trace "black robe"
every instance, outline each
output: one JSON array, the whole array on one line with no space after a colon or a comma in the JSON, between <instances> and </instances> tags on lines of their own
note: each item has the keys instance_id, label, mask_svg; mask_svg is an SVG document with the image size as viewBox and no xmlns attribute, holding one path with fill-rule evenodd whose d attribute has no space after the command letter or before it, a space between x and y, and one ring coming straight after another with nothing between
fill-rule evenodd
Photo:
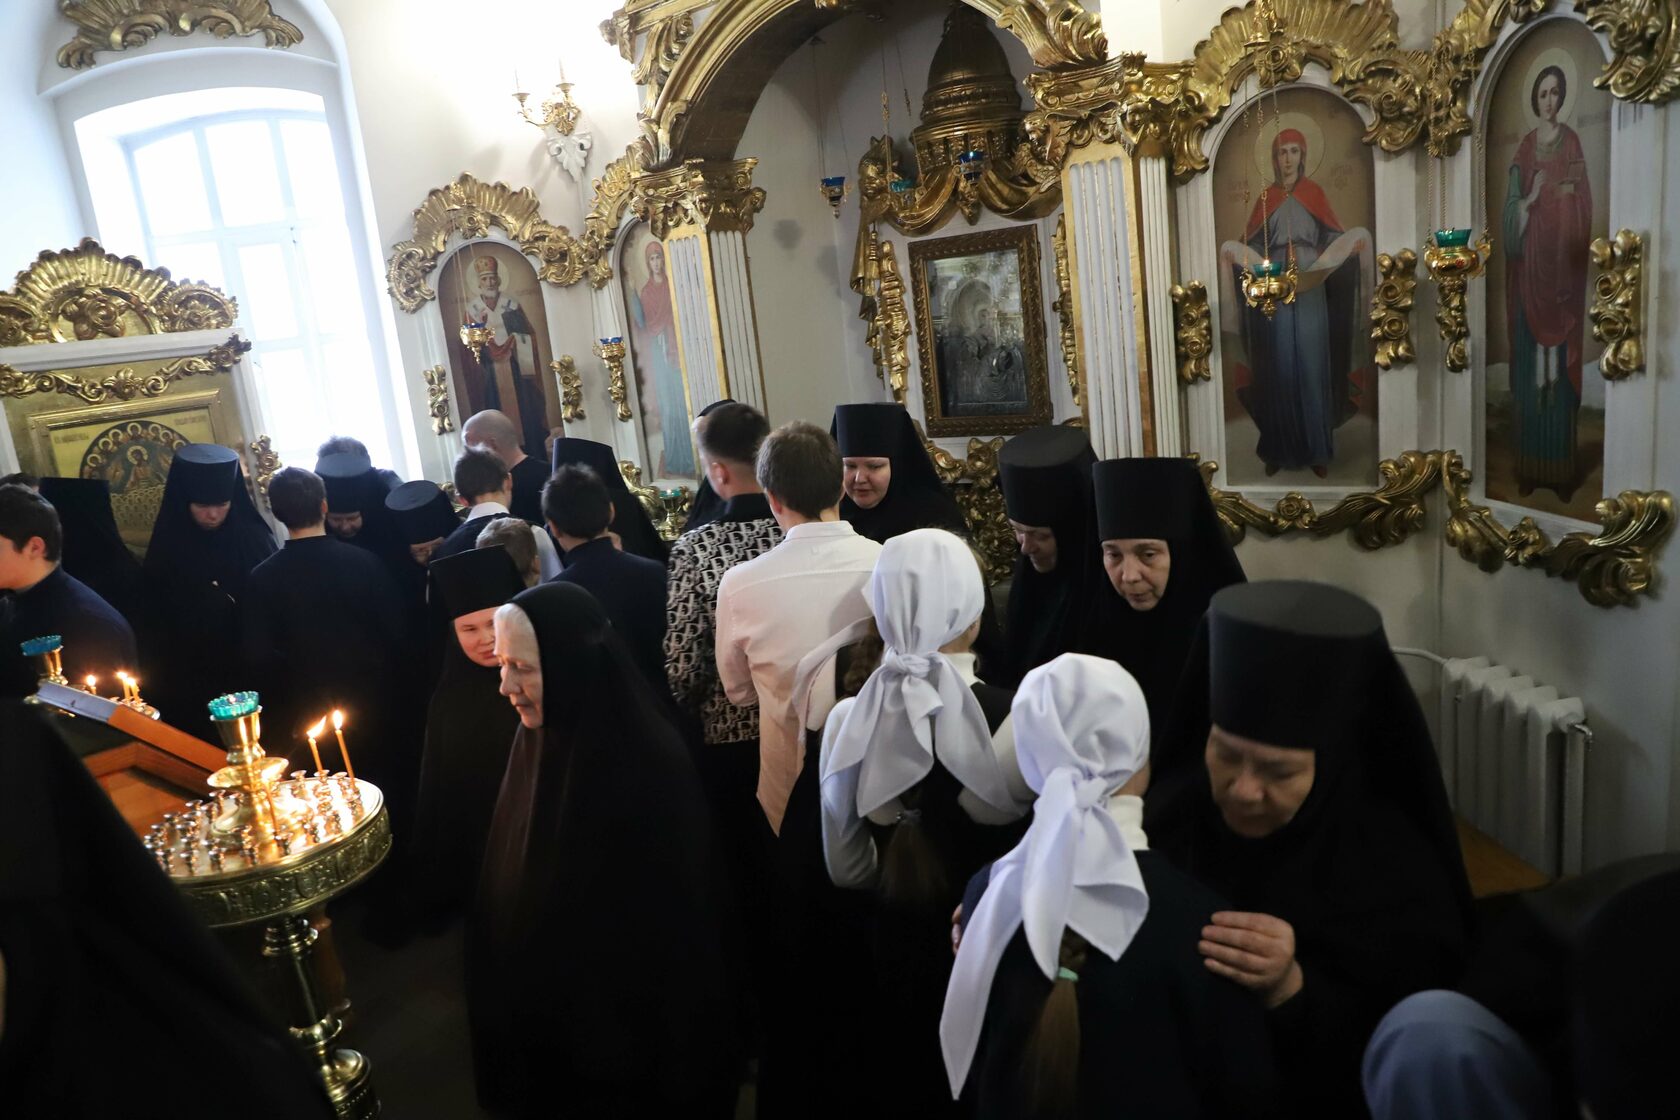
<instances>
[{"instance_id":1,"label":"black robe","mask_svg":"<svg viewBox=\"0 0 1680 1120\"><path fill-rule=\"evenodd\" d=\"M123 540L112 509L108 483L102 479L60 478L41 478L39 492L52 505L59 516L63 540L60 562L66 572L85 584L133 624L137 626L145 597L140 562Z\"/></svg>"},{"instance_id":2,"label":"black robe","mask_svg":"<svg viewBox=\"0 0 1680 1120\"><path fill-rule=\"evenodd\" d=\"M483 857L483 848L519 720L509 701L499 693L499 670L469 661L452 632L447 637L443 668L428 706L411 853L415 870L424 877L424 890L416 908L424 907L423 917L437 923L464 912L472 898Z\"/></svg>"},{"instance_id":3,"label":"black robe","mask_svg":"<svg viewBox=\"0 0 1680 1120\"><path fill-rule=\"evenodd\" d=\"M432 553L432 560L447 558L475 548L478 536L489 523L497 518L511 515L495 513L471 518L452 531Z\"/></svg>"},{"instance_id":4,"label":"black robe","mask_svg":"<svg viewBox=\"0 0 1680 1120\"><path fill-rule=\"evenodd\" d=\"M400 837L410 824L404 812L411 806L419 761L416 719L405 718L419 707L402 692L415 670L400 600L385 567L365 551L328 535L294 539L251 572L241 612L244 661L263 703L264 745L269 754L289 756L296 768L308 768L305 729L335 708L344 710L348 729L346 735L356 773L382 788L393 816L393 831ZM336 744L330 732L320 743L324 763L338 771Z\"/></svg>"},{"instance_id":5,"label":"black robe","mask_svg":"<svg viewBox=\"0 0 1680 1120\"><path fill-rule=\"evenodd\" d=\"M5 1022L0 1038L0 1088L7 1116L221 1118L233 1113L251 1120L329 1120L335 1112L300 1047L247 987L223 949L191 911L82 764L67 749L42 712L14 702L0 704L0 953L6 969Z\"/></svg>"},{"instance_id":6,"label":"black robe","mask_svg":"<svg viewBox=\"0 0 1680 1120\"><path fill-rule=\"evenodd\" d=\"M1191 653L1198 626L1215 592L1247 579L1196 469L1188 460L1154 459L1121 462L1140 463L1166 476L1140 491L1117 494L1106 492L1100 473L1096 484L1097 549L1103 540L1129 538L1164 539L1169 544L1170 566L1165 590L1152 610L1138 612L1129 605L1098 566L1099 584L1086 611L1084 632L1077 651L1115 660L1132 675L1144 692L1156 744L1172 710ZM1155 780L1160 778L1163 763L1174 764L1152 749ZM1098 473L1113 465L1110 461L1096 464ZM1114 509L1123 498L1126 509Z\"/></svg>"},{"instance_id":7,"label":"black robe","mask_svg":"<svg viewBox=\"0 0 1680 1120\"><path fill-rule=\"evenodd\" d=\"M34 694L39 677L38 660L21 654L20 644L28 639L56 634L62 638L62 666L65 677L78 687L89 673L98 677L102 694L116 695L115 672L120 669L142 676L134 633L127 620L87 586L57 567L30 589L0 596L0 696L20 697Z\"/></svg>"},{"instance_id":8,"label":"black robe","mask_svg":"<svg viewBox=\"0 0 1680 1120\"><path fill-rule=\"evenodd\" d=\"M1265 1011L1245 990L1207 970L1196 947L1202 927L1226 904L1218 896L1147 849L1136 856L1149 898L1148 915L1117 962L1091 948L1077 982L1080 1047L1078 1117L1094 1119L1124 1116L1219 1120L1272 1116L1276 1079ZM999 962L987 1003L985 1023L964 1094L978 1120L1016 1120L1031 1113L1021 1076L1021 1060L1052 985L1034 961L1023 930L1016 933ZM986 874L976 876L962 904L966 924L984 893Z\"/></svg>"},{"instance_id":9,"label":"black robe","mask_svg":"<svg viewBox=\"0 0 1680 1120\"><path fill-rule=\"evenodd\" d=\"M666 571L661 564L617 549L608 538L600 538L572 548L565 555L565 568L550 581L573 583L589 591L601 604L632 657L657 694L669 697L669 684L665 669L664 644L666 625Z\"/></svg>"},{"instance_id":10,"label":"black robe","mask_svg":"<svg viewBox=\"0 0 1680 1120\"><path fill-rule=\"evenodd\" d=\"M1248 636L1233 626L1217 655L1194 660L1171 723L1160 738L1167 758L1200 758L1213 722L1246 738L1315 750L1314 786L1291 821L1264 839L1244 839L1228 829L1213 798L1206 766L1171 769L1146 797L1146 830L1155 849L1229 900L1234 909L1270 914L1292 924L1304 983L1300 992L1270 1013L1287 1102L1297 1115L1363 1116L1359 1076L1362 1051L1379 1018L1406 994L1456 984L1473 945L1472 898L1427 722L1377 620L1373 633L1332 643ZM1264 583L1233 590L1214 604L1204 629L1212 631L1226 602L1248 602L1274 589L1317 585ZM1339 591L1297 608L1300 625L1311 627L1354 596Z\"/></svg>"},{"instance_id":11,"label":"black robe","mask_svg":"<svg viewBox=\"0 0 1680 1120\"><path fill-rule=\"evenodd\" d=\"M479 1098L497 1116L638 1116L727 1117L733 1114L738 1060L731 988L725 965L725 905L705 799L684 744L592 595L567 584L544 584L512 600L532 621L541 654L544 727L518 730L490 828L478 891L468 925L468 1001Z\"/></svg>"},{"instance_id":12,"label":"black robe","mask_svg":"<svg viewBox=\"0 0 1680 1120\"><path fill-rule=\"evenodd\" d=\"M513 489L509 510L511 514L541 528L545 522L541 503L542 491L552 473L547 464L541 457L528 456L510 469Z\"/></svg>"},{"instance_id":13,"label":"black robe","mask_svg":"<svg viewBox=\"0 0 1680 1120\"><path fill-rule=\"evenodd\" d=\"M144 564L149 606L145 625L149 669L157 683L150 699L173 725L212 742L218 741L206 705L218 695L245 687L240 665L239 608L251 571L277 551L273 534L252 503L239 476L227 517L218 529L206 532L193 521L185 494L166 489Z\"/></svg>"},{"instance_id":14,"label":"black robe","mask_svg":"<svg viewBox=\"0 0 1680 1120\"><path fill-rule=\"evenodd\" d=\"M606 444L578 438L562 437L554 441L551 462L554 471L567 464L591 467L605 485L615 510L610 530L619 536L623 551L653 560L663 565L667 560L669 548L658 532L644 507L630 490L620 470L613 449Z\"/></svg>"}]
</instances>

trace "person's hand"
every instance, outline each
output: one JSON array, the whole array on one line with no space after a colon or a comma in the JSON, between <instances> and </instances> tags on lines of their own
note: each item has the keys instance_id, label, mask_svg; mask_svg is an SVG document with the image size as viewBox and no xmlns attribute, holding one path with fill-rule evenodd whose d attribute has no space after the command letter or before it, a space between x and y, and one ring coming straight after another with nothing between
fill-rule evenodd
<instances>
[{"instance_id":1,"label":"person's hand","mask_svg":"<svg viewBox=\"0 0 1680 1120\"><path fill-rule=\"evenodd\" d=\"M1538 199L1547 180L1547 173L1543 170L1537 172L1531 185L1531 189L1527 198L1530 203Z\"/></svg>"},{"instance_id":2,"label":"person's hand","mask_svg":"<svg viewBox=\"0 0 1680 1120\"><path fill-rule=\"evenodd\" d=\"M1211 924L1204 926L1198 947L1209 970L1257 994L1268 1009L1277 1007L1300 991L1304 979L1295 956L1295 937L1292 926L1282 919L1262 913L1222 911L1211 915Z\"/></svg>"},{"instance_id":3,"label":"person's hand","mask_svg":"<svg viewBox=\"0 0 1680 1120\"><path fill-rule=\"evenodd\" d=\"M951 915L951 944L954 957L959 949L962 936L961 920L963 909L960 903Z\"/></svg>"}]
</instances>

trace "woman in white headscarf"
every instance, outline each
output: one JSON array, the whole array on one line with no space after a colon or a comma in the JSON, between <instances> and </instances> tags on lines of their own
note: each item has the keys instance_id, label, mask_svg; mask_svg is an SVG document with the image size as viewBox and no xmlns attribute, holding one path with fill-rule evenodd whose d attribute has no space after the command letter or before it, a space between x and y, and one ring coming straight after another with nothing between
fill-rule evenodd
<instances>
[{"instance_id":1,"label":"woman in white headscarf","mask_svg":"<svg viewBox=\"0 0 1680 1120\"><path fill-rule=\"evenodd\" d=\"M877 894L869 927L874 949L869 969L876 990L866 1006L870 1077L898 1114L939 1115L953 1107L939 1075L937 1026L949 966L948 918L971 874L1013 846L1032 795L1015 766L1007 722L1009 694L979 682L970 648L978 633L985 594L979 567L966 542L944 530L920 528L886 541L866 591L883 648L881 660L856 696L840 701L827 716L818 760L823 856L836 887Z\"/></svg>"},{"instance_id":2,"label":"woman in white headscarf","mask_svg":"<svg viewBox=\"0 0 1680 1120\"><path fill-rule=\"evenodd\" d=\"M1106 659L1067 653L1027 674L1011 707L1018 762L1026 783L1038 792L1032 824L1022 842L975 881L963 908L969 915L949 985L939 1032L952 1094L971 1097L978 1119L1013 1117L1171 1116L1176 1118L1265 1116L1271 1109L1275 1081L1264 1013L1239 987L1209 971L1196 948L1203 928L1223 905L1211 892L1149 852L1142 826L1142 795L1148 783L1149 722L1143 693L1128 672Z\"/></svg>"}]
</instances>

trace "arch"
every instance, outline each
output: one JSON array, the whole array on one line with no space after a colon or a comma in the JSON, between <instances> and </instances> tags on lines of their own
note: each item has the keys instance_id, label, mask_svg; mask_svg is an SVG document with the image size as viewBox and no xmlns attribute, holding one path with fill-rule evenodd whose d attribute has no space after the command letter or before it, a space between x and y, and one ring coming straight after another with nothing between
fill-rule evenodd
<instances>
[{"instance_id":1,"label":"arch","mask_svg":"<svg viewBox=\"0 0 1680 1120\"><path fill-rule=\"evenodd\" d=\"M692 13L662 16L638 26L624 13L606 25L623 47L637 33L646 31L645 49L674 57L647 113L657 142L658 167L671 166L689 159L732 160L752 112L774 72L812 35L856 11L846 5L813 3L809 0L720 0L689 35L681 32L694 23ZM1107 59L1107 42L1099 17L1075 0L962 0L1020 39L1041 68L1072 68L1098 65ZM656 59L644 59L637 73L657 80Z\"/></svg>"}]
</instances>

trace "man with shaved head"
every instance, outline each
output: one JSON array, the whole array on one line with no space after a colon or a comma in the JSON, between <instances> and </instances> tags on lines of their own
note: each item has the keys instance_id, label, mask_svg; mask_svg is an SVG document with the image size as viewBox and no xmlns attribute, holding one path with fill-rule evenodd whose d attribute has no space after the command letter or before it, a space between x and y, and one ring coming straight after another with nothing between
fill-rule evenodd
<instances>
[{"instance_id":1,"label":"man with shaved head","mask_svg":"<svg viewBox=\"0 0 1680 1120\"><path fill-rule=\"evenodd\" d=\"M512 499L508 506L511 514L538 526L543 524L541 500L542 489L550 474L547 463L526 455L521 445L519 429L507 415L497 410L485 410L472 415L463 426L463 438L469 450L489 452L506 464L513 481Z\"/></svg>"}]
</instances>

